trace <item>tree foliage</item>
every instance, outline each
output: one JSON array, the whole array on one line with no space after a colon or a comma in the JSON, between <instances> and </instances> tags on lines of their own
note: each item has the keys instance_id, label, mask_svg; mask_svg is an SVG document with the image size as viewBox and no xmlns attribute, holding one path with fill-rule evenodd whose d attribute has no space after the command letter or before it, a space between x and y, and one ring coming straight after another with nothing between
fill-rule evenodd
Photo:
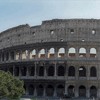
<instances>
[{"instance_id":1,"label":"tree foliage","mask_svg":"<svg viewBox=\"0 0 100 100\"><path fill-rule=\"evenodd\" d=\"M13 75L9 72L0 71L0 98L16 99L20 97L20 95L21 97L24 92L23 83L23 81L21 81L18 79L12 76Z\"/></svg>"}]
</instances>

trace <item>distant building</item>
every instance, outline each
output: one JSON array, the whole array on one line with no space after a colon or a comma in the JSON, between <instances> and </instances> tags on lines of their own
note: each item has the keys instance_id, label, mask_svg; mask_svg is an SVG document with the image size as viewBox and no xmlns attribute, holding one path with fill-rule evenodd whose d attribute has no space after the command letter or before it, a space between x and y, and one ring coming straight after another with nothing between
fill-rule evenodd
<instances>
[{"instance_id":1,"label":"distant building","mask_svg":"<svg viewBox=\"0 0 100 100\"><path fill-rule=\"evenodd\" d=\"M15 76L19 78L24 81L25 85L24 87L26 91L25 95L28 96L53 97L61 97L65 95L63 94L66 94L71 97L83 97L88 98L92 97L97 98L95 97L100 98L100 20L98 19L52 19L54 20L43 21L41 25L37 26L30 27L29 25L21 25L7 30L3 32L1 32L0 37L0 66L1 70L8 71L9 71Z\"/></svg>"}]
</instances>

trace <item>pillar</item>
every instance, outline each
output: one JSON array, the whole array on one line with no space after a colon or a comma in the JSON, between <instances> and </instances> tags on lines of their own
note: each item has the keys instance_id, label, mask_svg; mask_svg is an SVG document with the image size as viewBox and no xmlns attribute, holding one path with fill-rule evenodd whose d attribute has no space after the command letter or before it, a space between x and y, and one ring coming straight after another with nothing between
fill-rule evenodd
<instances>
[{"instance_id":1,"label":"pillar","mask_svg":"<svg viewBox=\"0 0 100 100\"><path fill-rule=\"evenodd\" d=\"M55 67L54 65L55 69L54 75L56 78L57 74L57 62L55 62Z\"/></svg>"},{"instance_id":2,"label":"pillar","mask_svg":"<svg viewBox=\"0 0 100 100\"><path fill-rule=\"evenodd\" d=\"M57 87L55 85L54 90L54 97L58 96L57 95L57 90L56 89Z\"/></svg>"},{"instance_id":3,"label":"pillar","mask_svg":"<svg viewBox=\"0 0 100 100\"><path fill-rule=\"evenodd\" d=\"M76 58L79 58L79 48L78 47L74 49L76 49Z\"/></svg>"},{"instance_id":4,"label":"pillar","mask_svg":"<svg viewBox=\"0 0 100 100\"><path fill-rule=\"evenodd\" d=\"M36 72L37 66L37 62L35 62L35 72L34 76L37 76L37 70Z\"/></svg>"},{"instance_id":5,"label":"pillar","mask_svg":"<svg viewBox=\"0 0 100 100\"><path fill-rule=\"evenodd\" d=\"M86 97L89 98L90 96L89 88L86 88Z\"/></svg>"},{"instance_id":6,"label":"pillar","mask_svg":"<svg viewBox=\"0 0 100 100\"><path fill-rule=\"evenodd\" d=\"M79 97L78 85L77 87L76 85L75 90L75 97Z\"/></svg>"}]
</instances>

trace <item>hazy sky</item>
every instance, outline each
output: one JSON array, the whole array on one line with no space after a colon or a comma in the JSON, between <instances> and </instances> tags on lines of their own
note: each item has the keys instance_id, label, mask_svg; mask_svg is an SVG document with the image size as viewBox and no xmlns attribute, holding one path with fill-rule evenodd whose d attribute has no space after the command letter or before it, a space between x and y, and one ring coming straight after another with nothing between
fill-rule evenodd
<instances>
[{"instance_id":1,"label":"hazy sky","mask_svg":"<svg viewBox=\"0 0 100 100\"><path fill-rule=\"evenodd\" d=\"M0 31L3 31L7 29L18 25L25 24L27 23L28 24L31 26L32 26L36 25L41 24L42 21L45 20L53 19L57 18L61 19L78 18L95 18L100 19L100 0L0 0Z\"/></svg>"}]
</instances>

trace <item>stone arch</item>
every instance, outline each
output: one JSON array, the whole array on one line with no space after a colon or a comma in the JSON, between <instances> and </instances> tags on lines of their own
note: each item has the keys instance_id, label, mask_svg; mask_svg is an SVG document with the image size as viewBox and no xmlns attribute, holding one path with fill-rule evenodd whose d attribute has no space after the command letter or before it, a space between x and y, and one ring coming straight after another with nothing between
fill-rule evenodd
<instances>
[{"instance_id":1,"label":"stone arch","mask_svg":"<svg viewBox=\"0 0 100 100\"><path fill-rule=\"evenodd\" d=\"M26 88L26 87L25 83L23 87L25 91L24 95L28 92Z\"/></svg>"},{"instance_id":2,"label":"stone arch","mask_svg":"<svg viewBox=\"0 0 100 100\"><path fill-rule=\"evenodd\" d=\"M48 96L53 96L54 94L54 87L52 85L48 85L46 88L47 97Z\"/></svg>"},{"instance_id":3,"label":"stone arch","mask_svg":"<svg viewBox=\"0 0 100 100\"><path fill-rule=\"evenodd\" d=\"M82 85L79 87L79 97L86 97L86 87Z\"/></svg>"},{"instance_id":4,"label":"stone arch","mask_svg":"<svg viewBox=\"0 0 100 100\"><path fill-rule=\"evenodd\" d=\"M90 70L90 77L96 77L97 75L97 71L95 67L91 67Z\"/></svg>"},{"instance_id":5,"label":"stone arch","mask_svg":"<svg viewBox=\"0 0 100 100\"><path fill-rule=\"evenodd\" d=\"M71 84L68 88L68 96L73 97L75 96L75 87L72 85Z\"/></svg>"},{"instance_id":6,"label":"stone arch","mask_svg":"<svg viewBox=\"0 0 100 100\"><path fill-rule=\"evenodd\" d=\"M43 85L40 84L37 88L37 96L43 96L43 93L44 89Z\"/></svg>"},{"instance_id":7,"label":"stone arch","mask_svg":"<svg viewBox=\"0 0 100 100\"><path fill-rule=\"evenodd\" d=\"M27 59L28 54L28 50L24 50L26 51L22 51L22 59Z\"/></svg>"},{"instance_id":8,"label":"stone arch","mask_svg":"<svg viewBox=\"0 0 100 100\"><path fill-rule=\"evenodd\" d=\"M6 61L10 60L9 59L9 52L6 52Z\"/></svg>"},{"instance_id":9,"label":"stone arch","mask_svg":"<svg viewBox=\"0 0 100 100\"><path fill-rule=\"evenodd\" d=\"M54 66L49 66L48 71L47 75L48 73L48 76L54 76Z\"/></svg>"},{"instance_id":10,"label":"stone arch","mask_svg":"<svg viewBox=\"0 0 100 100\"><path fill-rule=\"evenodd\" d=\"M14 74L15 76L19 76L19 67L15 67L14 70Z\"/></svg>"},{"instance_id":11,"label":"stone arch","mask_svg":"<svg viewBox=\"0 0 100 100\"><path fill-rule=\"evenodd\" d=\"M39 52L39 58L45 58L45 49L41 49Z\"/></svg>"},{"instance_id":12,"label":"stone arch","mask_svg":"<svg viewBox=\"0 0 100 100\"><path fill-rule=\"evenodd\" d=\"M58 53L58 57L59 57L63 58L65 53L65 48L59 48Z\"/></svg>"},{"instance_id":13,"label":"stone arch","mask_svg":"<svg viewBox=\"0 0 100 100\"><path fill-rule=\"evenodd\" d=\"M44 66L40 66L39 69L39 76L44 76Z\"/></svg>"},{"instance_id":14,"label":"stone arch","mask_svg":"<svg viewBox=\"0 0 100 100\"><path fill-rule=\"evenodd\" d=\"M24 65L22 68L21 66L21 74L22 76L26 76L27 69Z\"/></svg>"},{"instance_id":15,"label":"stone arch","mask_svg":"<svg viewBox=\"0 0 100 100\"><path fill-rule=\"evenodd\" d=\"M15 60L19 60L20 58L20 52L16 52L15 56Z\"/></svg>"},{"instance_id":16,"label":"stone arch","mask_svg":"<svg viewBox=\"0 0 100 100\"><path fill-rule=\"evenodd\" d=\"M35 67L34 66L30 66L29 69L29 76L34 76L35 72Z\"/></svg>"},{"instance_id":17,"label":"stone arch","mask_svg":"<svg viewBox=\"0 0 100 100\"><path fill-rule=\"evenodd\" d=\"M79 49L79 57L86 57L86 49L82 47L82 48Z\"/></svg>"},{"instance_id":18,"label":"stone arch","mask_svg":"<svg viewBox=\"0 0 100 100\"><path fill-rule=\"evenodd\" d=\"M86 68L83 66L82 65L79 69L79 77L86 77Z\"/></svg>"},{"instance_id":19,"label":"stone arch","mask_svg":"<svg viewBox=\"0 0 100 100\"><path fill-rule=\"evenodd\" d=\"M36 57L36 50L34 48L30 53L30 59L32 59Z\"/></svg>"},{"instance_id":20,"label":"stone arch","mask_svg":"<svg viewBox=\"0 0 100 100\"><path fill-rule=\"evenodd\" d=\"M97 54L97 52L95 48L90 48L90 57L91 57L95 58Z\"/></svg>"},{"instance_id":21,"label":"stone arch","mask_svg":"<svg viewBox=\"0 0 100 100\"><path fill-rule=\"evenodd\" d=\"M13 67L9 67L9 71L13 76Z\"/></svg>"},{"instance_id":22,"label":"stone arch","mask_svg":"<svg viewBox=\"0 0 100 100\"><path fill-rule=\"evenodd\" d=\"M50 48L48 54L48 58L53 58L55 55L55 49L54 48Z\"/></svg>"},{"instance_id":23,"label":"stone arch","mask_svg":"<svg viewBox=\"0 0 100 100\"><path fill-rule=\"evenodd\" d=\"M74 66L70 66L68 70L68 76L70 76L74 77L75 75L75 67Z\"/></svg>"},{"instance_id":24,"label":"stone arch","mask_svg":"<svg viewBox=\"0 0 100 100\"><path fill-rule=\"evenodd\" d=\"M65 67L61 65L57 67L59 68L58 69L57 72L58 76L64 76L65 74Z\"/></svg>"},{"instance_id":25,"label":"stone arch","mask_svg":"<svg viewBox=\"0 0 100 100\"><path fill-rule=\"evenodd\" d=\"M90 89L90 97L97 97L97 90L96 86L91 86Z\"/></svg>"},{"instance_id":26,"label":"stone arch","mask_svg":"<svg viewBox=\"0 0 100 100\"><path fill-rule=\"evenodd\" d=\"M59 97L63 97L64 93L64 87L61 83L60 85L58 85L56 90L58 98Z\"/></svg>"},{"instance_id":27,"label":"stone arch","mask_svg":"<svg viewBox=\"0 0 100 100\"><path fill-rule=\"evenodd\" d=\"M28 94L30 95L34 95L34 87L31 83L28 87Z\"/></svg>"},{"instance_id":28,"label":"stone arch","mask_svg":"<svg viewBox=\"0 0 100 100\"><path fill-rule=\"evenodd\" d=\"M76 53L76 52L75 48L71 47L72 48L69 48L68 52L68 56L71 57L75 57Z\"/></svg>"}]
</instances>

